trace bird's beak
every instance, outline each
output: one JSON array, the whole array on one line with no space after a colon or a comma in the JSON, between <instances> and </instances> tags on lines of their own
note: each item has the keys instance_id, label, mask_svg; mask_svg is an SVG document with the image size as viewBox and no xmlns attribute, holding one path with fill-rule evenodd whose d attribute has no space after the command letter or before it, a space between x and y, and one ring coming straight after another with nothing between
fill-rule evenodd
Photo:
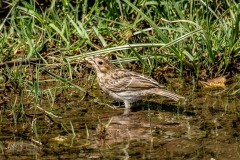
<instances>
[{"instance_id":1,"label":"bird's beak","mask_svg":"<svg viewBox=\"0 0 240 160\"><path fill-rule=\"evenodd\" d=\"M95 62L93 58L94 57L86 57L85 60L89 62L91 64L95 64Z\"/></svg>"}]
</instances>

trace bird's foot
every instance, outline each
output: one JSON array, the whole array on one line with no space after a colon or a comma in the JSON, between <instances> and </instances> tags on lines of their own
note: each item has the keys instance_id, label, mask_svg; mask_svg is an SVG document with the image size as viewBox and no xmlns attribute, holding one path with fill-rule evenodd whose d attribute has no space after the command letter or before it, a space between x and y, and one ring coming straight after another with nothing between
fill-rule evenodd
<instances>
[{"instance_id":1,"label":"bird's foot","mask_svg":"<svg viewBox=\"0 0 240 160\"><path fill-rule=\"evenodd\" d=\"M125 108L124 111L123 115L125 116L129 116L131 112L131 109L129 108Z\"/></svg>"}]
</instances>

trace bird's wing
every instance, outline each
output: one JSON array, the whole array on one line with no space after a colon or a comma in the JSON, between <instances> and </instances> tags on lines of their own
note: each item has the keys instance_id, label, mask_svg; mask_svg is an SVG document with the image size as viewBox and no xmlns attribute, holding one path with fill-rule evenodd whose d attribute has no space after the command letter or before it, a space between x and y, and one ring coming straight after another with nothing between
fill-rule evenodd
<instances>
[{"instance_id":1,"label":"bird's wing","mask_svg":"<svg viewBox=\"0 0 240 160\"><path fill-rule=\"evenodd\" d=\"M111 72L111 77L110 79L106 79L105 83L105 87L110 90L113 91L125 91L138 90L154 88L158 87L163 88L164 86L159 84L158 82L151 78L140 74L135 72L133 72L126 70L115 70L112 74Z\"/></svg>"}]
</instances>

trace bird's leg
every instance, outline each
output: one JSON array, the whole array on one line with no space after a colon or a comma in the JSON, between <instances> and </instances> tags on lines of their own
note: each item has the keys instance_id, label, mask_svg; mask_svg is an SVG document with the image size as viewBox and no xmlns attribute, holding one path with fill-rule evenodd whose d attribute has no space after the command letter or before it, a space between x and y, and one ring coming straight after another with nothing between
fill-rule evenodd
<instances>
[{"instance_id":1,"label":"bird's leg","mask_svg":"<svg viewBox=\"0 0 240 160\"><path fill-rule=\"evenodd\" d=\"M125 108L131 109L130 108L131 106L129 102L128 101L124 101Z\"/></svg>"},{"instance_id":2,"label":"bird's leg","mask_svg":"<svg viewBox=\"0 0 240 160\"><path fill-rule=\"evenodd\" d=\"M130 111L131 112L130 108L131 106L129 102L128 101L124 101L125 109L123 115L129 115Z\"/></svg>"}]
</instances>

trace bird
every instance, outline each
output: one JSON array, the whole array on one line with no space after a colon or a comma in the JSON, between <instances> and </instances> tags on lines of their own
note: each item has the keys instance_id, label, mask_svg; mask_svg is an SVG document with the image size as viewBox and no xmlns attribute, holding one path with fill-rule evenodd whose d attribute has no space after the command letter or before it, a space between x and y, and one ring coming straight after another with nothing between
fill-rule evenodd
<instances>
[{"instance_id":1,"label":"bird","mask_svg":"<svg viewBox=\"0 0 240 160\"><path fill-rule=\"evenodd\" d=\"M97 76L97 80L100 87L104 92L110 95L114 99L119 102L123 102L125 107L124 115L128 115L131 111L130 108L132 103L141 99L145 97L153 94L170 98L178 102L180 99L184 99L184 97L177 94L164 89L165 86L160 84L152 78L148 76L143 75L139 73L125 69L121 69L114 66L106 57L102 56L96 56L94 57L89 57L85 58L88 63L90 63L95 70Z\"/></svg>"}]
</instances>

